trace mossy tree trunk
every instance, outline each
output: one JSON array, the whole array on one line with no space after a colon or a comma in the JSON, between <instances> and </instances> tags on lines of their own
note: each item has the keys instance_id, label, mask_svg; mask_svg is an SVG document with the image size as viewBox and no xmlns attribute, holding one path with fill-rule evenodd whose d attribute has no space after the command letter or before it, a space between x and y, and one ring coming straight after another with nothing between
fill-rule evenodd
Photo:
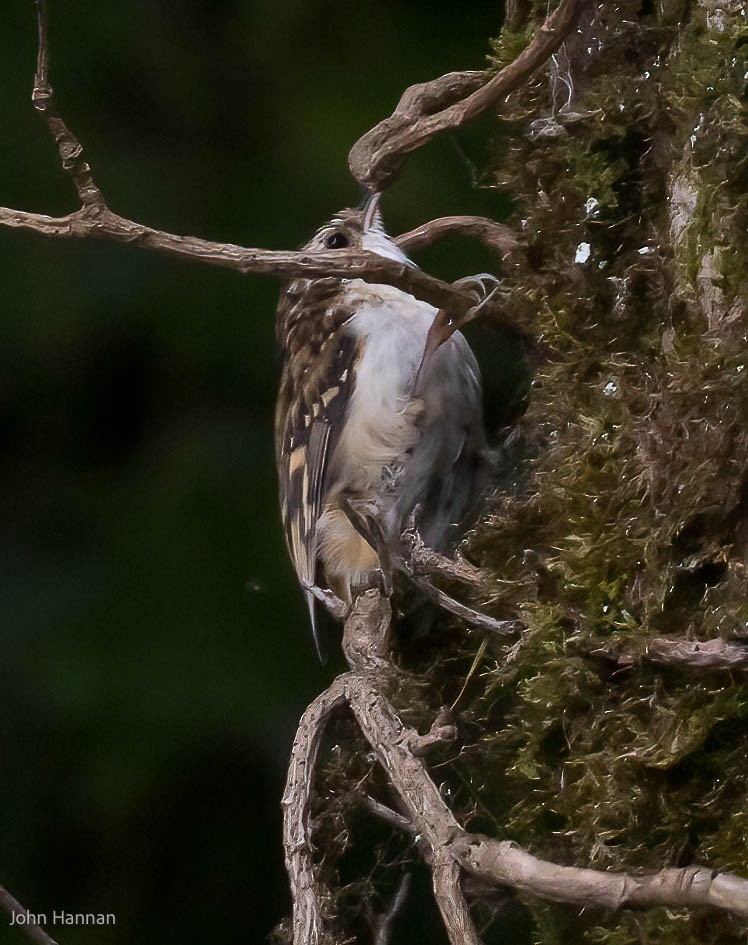
<instances>
[{"instance_id":1,"label":"mossy tree trunk","mask_svg":"<svg viewBox=\"0 0 748 945\"><path fill-rule=\"evenodd\" d=\"M744 638L748 626L746 500L748 464L748 283L746 279L748 148L746 100L748 17L744 3L725 0L641 3L622 0L583 14L582 27L554 60L551 78L514 96L507 144L497 148L495 182L513 193L529 251L513 281L513 312L539 342L528 411L520 424L530 456L512 494L498 497L472 545L493 568L494 579L485 596L506 612L517 608L529 628L514 653L487 673L481 801L497 816L506 835L548 859L612 870L697 864L748 873L748 690L740 673L648 660L653 637L693 640ZM745 929L724 916L664 913L605 916L531 904L540 942L695 943L744 941ZM503 35L495 47L498 60L511 55L516 35Z\"/></svg>"},{"instance_id":2,"label":"mossy tree trunk","mask_svg":"<svg viewBox=\"0 0 748 945\"><path fill-rule=\"evenodd\" d=\"M748 875L748 691L744 668L706 667L674 656L672 643L726 640L737 655L747 632L748 317L746 280L748 143L745 103L748 21L744 3L727 0L663 0L605 2L585 8L579 29L554 57L551 72L509 97L487 182L509 193L526 246L507 281L510 313L534 341L528 410L507 436L505 485L492 499L470 542L472 556L491 571L481 602L499 616L520 616L527 628L514 648L491 642L457 705L463 749L445 754L439 769L444 791L464 825L516 842L547 860L611 871L696 865ZM502 903L485 941L697 945L745 942L745 925L723 913L663 910L607 914L527 900ZM394 698L409 723L424 726L440 702L452 703L462 686L479 642L446 636L426 648L422 641L403 648L402 665L417 672ZM331 764L318 828L338 883L348 878L346 808L363 783L376 795L377 781L362 752ZM544 17L545 5L513 4L507 26L493 48L497 65L510 61L526 41L528 21ZM383 863L398 859L388 838L371 864L363 899L376 909L370 883ZM360 883L345 889L337 915L362 899Z\"/></svg>"}]
</instances>

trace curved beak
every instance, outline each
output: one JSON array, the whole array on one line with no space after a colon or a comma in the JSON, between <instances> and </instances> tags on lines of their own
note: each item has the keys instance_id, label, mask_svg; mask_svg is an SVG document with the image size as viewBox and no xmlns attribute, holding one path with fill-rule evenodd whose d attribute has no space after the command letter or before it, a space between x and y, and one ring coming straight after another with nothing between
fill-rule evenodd
<instances>
[{"instance_id":1,"label":"curved beak","mask_svg":"<svg viewBox=\"0 0 748 945\"><path fill-rule=\"evenodd\" d=\"M377 192L369 194L365 197L360 206L363 212L363 230L364 234L376 226L381 227L381 217L379 209L379 204L382 193Z\"/></svg>"}]
</instances>

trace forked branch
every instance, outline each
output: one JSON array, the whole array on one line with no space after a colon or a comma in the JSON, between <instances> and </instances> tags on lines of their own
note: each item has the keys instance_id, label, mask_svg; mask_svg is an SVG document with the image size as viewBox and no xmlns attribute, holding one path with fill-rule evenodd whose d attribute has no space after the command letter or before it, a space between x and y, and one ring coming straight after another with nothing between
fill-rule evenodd
<instances>
[{"instance_id":1,"label":"forked branch","mask_svg":"<svg viewBox=\"0 0 748 945\"><path fill-rule=\"evenodd\" d=\"M322 896L311 855L312 844L309 804L316 757L325 723L333 709L347 704L397 795L403 815L397 815L373 801L366 805L376 814L411 832L432 867L434 893L451 943L480 944L462 887L464 877L473 876L485 885L514 890L547 900L608 909L709 906L748 917L748 879L697 866L638 873L610 872L555 864L538 858L508 841L501 841L463 830L429 773L426 759L418 751L425 738L403 724L385 692L387 681L396 671L389 656L390 609L378 590L368 590L355 601L344 631L344 650L351 666L305 713L296 736L284 803L287 857L294 901L294 945L314 945L323 941Z\"/></svg>"}]
</instances>

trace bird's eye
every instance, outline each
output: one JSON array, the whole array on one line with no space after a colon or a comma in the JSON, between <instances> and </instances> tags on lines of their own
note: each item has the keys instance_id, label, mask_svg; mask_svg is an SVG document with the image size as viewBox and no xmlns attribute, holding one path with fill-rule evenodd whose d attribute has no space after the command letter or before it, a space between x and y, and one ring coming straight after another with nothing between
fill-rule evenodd
<instances>
[{"instance_id":1,"label":"bird's eye","mask_svg":"<svg viewBox=\"0 0 748 945\"><path fill-rule=\"evenodd\" d=\"M327 236L324 241L326 247L331 249L344 248L349 246L349 240L343 232L339 231L335 231Z\"/></svg>"}]
</instances>

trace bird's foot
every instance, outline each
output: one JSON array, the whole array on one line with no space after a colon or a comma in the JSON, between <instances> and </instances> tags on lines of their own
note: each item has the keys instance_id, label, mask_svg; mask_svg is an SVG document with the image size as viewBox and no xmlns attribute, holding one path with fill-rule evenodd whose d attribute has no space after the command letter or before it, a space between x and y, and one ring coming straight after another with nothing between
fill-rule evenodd
<instances>
[{"instance_id":1,"label":"bird's foot","mask_svg":"<svg viewBox=\"0 0 748 945\"><path fill-rule=\"evenodd\" d=\"M455 321L462 326L473 320L484 306L488 304L501 289L502 281L493 275L486 273L479 273L474 275L461 278L452 283L454 287L467 291L476 299L475 303L465 314Z\"/></svg>"},{"instance_id":2,"label":"bird's foot","mask_svg":"<svg viewBox=\"0 0 748 945\"><path fill-rule=\"evenodd\" d=\"M401 542L404 552L402 562L405 573L441 577L474 586L478 585L486 578L486 572L474 566L458 553L452 559L428 547L423 540L415 522L418 509L409 517L407 525L401 536Z\"/></svg>"}]
</instances>

